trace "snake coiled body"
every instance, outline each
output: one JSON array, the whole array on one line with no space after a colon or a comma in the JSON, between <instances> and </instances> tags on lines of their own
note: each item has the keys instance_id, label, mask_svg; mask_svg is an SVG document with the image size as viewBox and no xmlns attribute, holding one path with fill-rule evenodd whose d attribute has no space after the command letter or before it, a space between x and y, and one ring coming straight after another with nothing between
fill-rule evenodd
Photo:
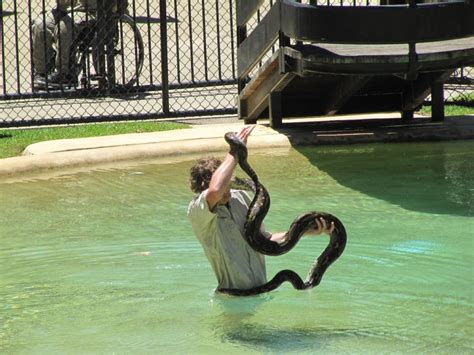
<instances>
[{"instance_id":1,"label":"snake coiled body","mask_svg":"<svg viewBox=\"0 0 474 355\"><path fill-rule=\"evenodd\" d=\"M252 180L255 194L248 211L244 231L244 237L248 244L256 251L264 255L275 256L285 254L295 246L306 231L317 228L316 219L322 217L329 223L334 222L334 229L330 236L328 245L310 268L306 281L303 281L297 273L291 270L283 270L279 272L267 283L250 289L218 289L219 292L237 296L249 296L271 291L279 287L283 282L288 281L298 290L312 288L319 285L323 275L328 268L343 252L346 244L346 231L340 220L331 214L320 212L308 212L295 219L286 234L285 242L280 244L267 239L261 232L261 225L270 207L270 196L265 187L261 184L257 175L247 161L248 153L246 146L233 131L225 134L225 140L230 146L231 153L237 157L239 165L242 169Z\"/></svg>"}]
</instances>

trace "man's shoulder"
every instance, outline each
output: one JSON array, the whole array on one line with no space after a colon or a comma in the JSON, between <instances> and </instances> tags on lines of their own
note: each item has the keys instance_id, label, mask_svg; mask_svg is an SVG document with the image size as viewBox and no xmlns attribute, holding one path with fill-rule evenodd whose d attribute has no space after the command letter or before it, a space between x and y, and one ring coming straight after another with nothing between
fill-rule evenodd
<instances>
[{"instance_id":1,"label":"man's shoulder","mask_svg":"<svg viewBox=\"0 0 474 355\"><path fill-rule=\"evenodd\" d=\"M231 189L231 193L239 196L248 196L248 192L244 190L240 189Z\"/></svg>"},{"instance_id":2,"label":"man's shoulder","mask_svg":"<svg viewBox=\"0 0 474 355\"><path fill-rule=\"evenodd\" d=\"M188 206L188 210L194 208L202 207L203 203L206 203L207 205L206 194L207 190L198 194L190 201Z\"/></svg>"},{"instance_id":3,"label":"man's shoulder","mask_svg":"<svg viewBox=\"0 0 474 355\"><path fill-rule=\"evenodd\" d=\"M232 197L234 200L239 202L239 203L248 207L251 202L252 199L251 198L247 191L243 190L231 190L231 193Z\"/></svg>"},{"instance_id":4,"label":"man's shoulder","mask_svg":"<svg viewBox=\"0 0 474 355\"><path fill-rule=\"evenodd\" d=\"M193 219L193 217L201 219L205 216L209 216L205 218L215 215L209 210L209 206L207 200L207 189L197 195L189 202L188 207L187 213L189 218Z\"/></svg>"}]
</instances>

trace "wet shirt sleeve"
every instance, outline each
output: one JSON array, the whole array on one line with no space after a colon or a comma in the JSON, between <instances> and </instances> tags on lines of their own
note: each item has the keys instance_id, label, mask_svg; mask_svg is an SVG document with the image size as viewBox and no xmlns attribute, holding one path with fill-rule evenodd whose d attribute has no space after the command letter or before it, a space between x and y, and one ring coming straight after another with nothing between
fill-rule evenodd
<instances>
[{"instance_id":1,"label":"wet shirt sleeve","mask_svg":"<svg viewBox=\"0 0 474 355\"><path fill-rule=\"evenodd\" d=\"M194 232L198 238L201 242L205 242L203 239L211 232L210 230L216 218L216 214L210 211L207 201L207 190L205 190L191 201L189 205L187 214L192 226Z\"/></svg>"}]
</instances>

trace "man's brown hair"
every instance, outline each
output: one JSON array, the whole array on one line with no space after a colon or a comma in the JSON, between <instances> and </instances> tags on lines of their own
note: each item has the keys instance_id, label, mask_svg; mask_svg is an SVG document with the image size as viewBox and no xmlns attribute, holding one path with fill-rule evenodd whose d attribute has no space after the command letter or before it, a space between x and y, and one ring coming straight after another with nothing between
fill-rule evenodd
<instances>
[{"instance_id":1,"label":"man's brown hair","mask_svg":"<svg viewBox=\"0 0 474 355\"><path fill-rule=\"evenodd\" d=\"M190 172L190 186L192 191L196 193L200 193L208 188L212 175L222 163L221 160L217 159L213 157L206 158L197 160L195 164L191 167Z\"/></svg>"}]
</instances>

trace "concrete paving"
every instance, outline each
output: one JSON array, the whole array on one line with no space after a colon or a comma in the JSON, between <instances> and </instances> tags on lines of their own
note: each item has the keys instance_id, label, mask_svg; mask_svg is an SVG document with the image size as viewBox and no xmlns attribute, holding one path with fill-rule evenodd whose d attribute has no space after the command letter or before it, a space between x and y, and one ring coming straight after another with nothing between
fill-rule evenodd
<instances>
[{"instance_id":1,"label":"concrete paving","mask_svg":"<svg viewBox=\"0 0 474 355\"><path fill-rule=\"evenodd\" d=\"M116 166L120 164L134 163L167 158L175 160L189 159L193 156L211 154L222 154L229 149L222 136L229 131L238 131L244 123L231 116L215 120L194 119L185 121L191 124L192 128L152 133L127 134L113 136L49 141L33 144L26 148L23 156L4 159L0 160L0 178L14 177L54 170L62 170L76 168L90 168L96 166ZM474 139L474 115L459 117L448 117L444 122L434 123L427 118L418 117L409 123L401 121L399 113L388 114L364 115L285 120L282 128L276 130L269 127L268 122L259 122L248 142L249 150L282 148L289 149L293 146L310 145L348 144L388 142L468 139Z\"/></svg>"}]
</instances>

